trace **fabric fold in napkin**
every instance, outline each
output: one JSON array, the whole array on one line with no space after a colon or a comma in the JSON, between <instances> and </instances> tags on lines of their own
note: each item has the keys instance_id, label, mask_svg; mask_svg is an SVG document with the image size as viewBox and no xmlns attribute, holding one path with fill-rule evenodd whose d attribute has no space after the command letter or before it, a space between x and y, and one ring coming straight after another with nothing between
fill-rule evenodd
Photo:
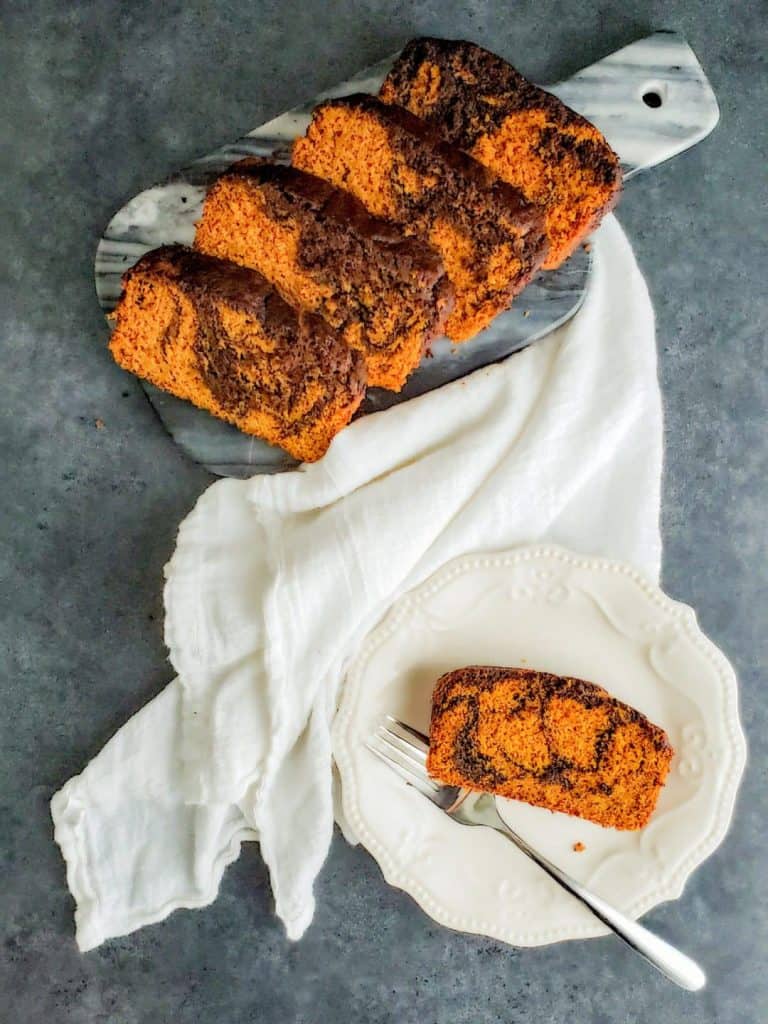
<instances>
[{"instance_id":1,"label":"fabric fold in napkin","mask_svg":"<svg viewBox=\"0 0 768 1024\"><path fill-rule=\"evenodd\" d=\"M292 939L301 936L314 915L313 882L328 851L333 825L331 725L346 663L394 600L455 556L546 539L577 551L627 560L657 579L660 568L659 517L662 433L652 307L627 240L612 216L594 237L595 264L584 306L569 324L509 360L389 411L361 419L338 436L323 461L283 475L214 483L180 527L176 550L166 569L166 639L178 678L125 725L87 767L52 798L55 835L67 862L68 883L76 901L77 942L82 950L162 918L178 907L198 907L214 899L224 869L246 839L258 839L270 874L276 909Z\"/></svg>"}]
</instances>

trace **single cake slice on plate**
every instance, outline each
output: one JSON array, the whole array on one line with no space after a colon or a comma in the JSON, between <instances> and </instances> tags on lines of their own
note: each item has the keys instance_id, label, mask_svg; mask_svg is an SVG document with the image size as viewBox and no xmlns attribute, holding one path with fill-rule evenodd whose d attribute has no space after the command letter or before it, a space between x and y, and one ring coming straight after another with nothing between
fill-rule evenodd
<instances>
[{"instance_id":1,"label":"single cake slice on plate","mask_svg":"<svg viewBox=\"0 0 768 1024\"><path fill-rule=\"evenodd\" d=\"M359 350L366 361L368 385L399 391L436 336L440 336L453 303L453 292L438 252L422 240L407 237L397 225L372 217L356 197L296 168L250 159L237 163L213 185L206 198L195 239L196 249L254 268L275 284L290 304L318 312L352 348Z\"/></svg>"},{"instance_id":2,"label":"single cake slice on plate","mask_svg":"<svg viewBox=\"0 0 768 1024\"><path fill-rule=\"evenodd\" d=\"M421 37L408 43L381 87L380 96L387 103L398 104L434 125L446 140L464 150L545 209L549 250L544 269L558 267L617 201L622 179L619 160L599 130L553 95L531 83L503 59L471 42Z\"/></svg>"},{"instance_id":3,"label":"single cake slice on plate","mask_svg":"<svg viewBox=\"0 0 768 1024\"><path fill-rule=\"evenodd\" d=\"M504 310L539 268L547 251L542 212L519 192L472 158L442 141L438 130L403 109L387 105L367 94L325 101L316 108L306 135L294 142L292 164L354 194L372 215L401 224L406 233L423 237L439 251L455 291L455 306L446 323L446 334L454 341L466 340L487 326L496 314Z\"/></svg>"},{"instance_id":4,"label":"single cake slice on plate","mask_svg":"<svg viewBox=\"0 0 768 1024\"><path fill-rule=\"evenodd\" d=\"M123 277L123 291L112 317L116 324L109 344L113 357L123 368L253 435L257 435L303 461L315 461L324 454L335 434L348 423L365 395L365 368L361 355L351 350L318 315L293 310L260 273L181 246L166 246L145 254Z\"/></svg>"},{"instance_id":5,"label":"single cake slice on plate","mask_svg":"<svg viewBox=\"0 0 768 1024\"><path fill-rule=\"evenodd\" d=\"M430 774L444 784L488 792L574 815L615 829L632 830L643 828L652 814L669 769L673 751L665 732L630 706L612 698L603 688L585 681L521 668L471 666L447 673L439 679L434 690L427 767Z\"/></svg>"}]
</instances>

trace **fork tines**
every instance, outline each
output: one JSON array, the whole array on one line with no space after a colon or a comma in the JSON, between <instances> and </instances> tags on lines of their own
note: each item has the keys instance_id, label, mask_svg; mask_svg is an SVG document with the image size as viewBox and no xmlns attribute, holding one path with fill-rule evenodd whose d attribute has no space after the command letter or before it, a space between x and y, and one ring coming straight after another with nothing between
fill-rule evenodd
<instances>
[{"instance_id":1,"label":"fork tines","mask_svg":"<svg viewBox=\"0 0 768 1024\"><path fill-rule=\"evenodd\" d=\"M429 742L428 736L391 715L387 714L385 717L385 722L388 727L399 735L406 739L426 754L428 750Z\"/></svg>"},{"instance_id":2,"label":"fork tines","mask_svg":"<svg viewBox=\"0 0 768 1024\"><path fill-rule=\"evenodd\" d=\"M426 744L407 727L388 715L386 721L378 726L367 742L366 746L408 783L428 797L432 797L442 788L428 776L426 769Z\"/></svg>"}]
</instances>

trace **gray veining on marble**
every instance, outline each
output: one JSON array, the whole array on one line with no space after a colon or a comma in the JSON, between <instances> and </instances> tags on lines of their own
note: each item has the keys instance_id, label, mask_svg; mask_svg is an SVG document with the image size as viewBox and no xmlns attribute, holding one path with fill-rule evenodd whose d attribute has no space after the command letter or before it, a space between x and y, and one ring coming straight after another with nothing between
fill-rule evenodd
<instances>
[{"instance_id":1,"label":"gray veining on marble","mask_svg":"<svg viewBox=\"0 0 768 1024\"><path fill-rule=\"evenodd\" d=\"M768 148L762 112L768 109L764 3L705 4L691 0L603 0L599 3L469 0L297 0L203 3L32 0L3 6L0 36L0 139L0 214L4 241L0 276L0 440L4 473L0 502L0 1015L1 1024L561 1024L761 1024L768 1019L768 701L768 545L765 540L768 499L768 298L764 284ZM499 52L536 81L560 80L659 27L677 28L689 40L717 94L722 120L702 144L630 182L618 214L632 240L656 310L660 378L665 409L665 472L663 484L664 587L671 595L696 607L700 624L736 665L751 755L731 831L721 848L695 872L679 900L654 909L645 922L702 961L711 983L701 996L677 991L609 938L522 951L438 928L405 895L387 886L372 859L337 836L318 882L316 918L301 944L288 944L273 914L265 870L253 844L225 874L217 902L206 910L183 912L83 957L76 950L63 862L52 838L48 800L171 675L162 638L162 568L171 553L178 524L213 478L180 453L134 379L114 366L105 348L107 329L93 291L93 253L105 224L126 198L242 132L399 49L413 34L469 37Z\"/></svg>"},{"instance_id":2,"label":"gray veining on marble","mask_svg":"<svg viewBox=\"0 0 768 1024\"><path fill-rule=\"evenodd\" d=\"M704 138L717 124L718 110L714 94L692 49L679 34L662 32L645 37L577 73L551 90L602 127L623 163L626 178L670 158ZM169 242L191 244L208 182L237 160L250 155L288 160L292 141L306 130L314 106L323 99L360 92L377 92L393 61L391 56L248 133L236 142L220 147L175 174L170 181L143 190L113 216L98 247L95 262L96 287L103 309L112 310L120 292L120 276L148 249ZM540 274L521 294L512 307L469 344L457 346L441 338L400 393L370 390L358 415L381 410L430 391L511 354L541 338L574 315L584 298L591 258L582 247L560 268ZM208 414L145 383L145 390L167 429L187 455L219 475L246 477L258 472L277 472L297 465L286 453L217 420ZM652 110L642 99L652 89L659 97L659 106Z\"/></svg>"},{"instance_id":3,"label":"gray veining on marble","mask_svg":"<svg viewBox=\"0 0 768 1024\"><path fill-rule=\"evenodd\" d=\"M625 169L625 180L676 155L705 138L715 127L719 118L719 110L715 94L694 52L676 32L658 32L625 47L568 79L551 87L551 91L598 126L621 158Z\"/></svg>"}]
</instances>

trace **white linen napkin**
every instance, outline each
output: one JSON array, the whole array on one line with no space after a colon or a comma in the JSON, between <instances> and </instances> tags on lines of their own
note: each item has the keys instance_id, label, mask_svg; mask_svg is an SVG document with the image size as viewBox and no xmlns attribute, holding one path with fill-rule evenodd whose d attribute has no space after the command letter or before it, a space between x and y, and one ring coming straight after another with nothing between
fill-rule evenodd
<instances>
[{"instance_id":1,"label":"white linen napkin","mask_svg":"<svg viewBox=\"0 0 768 1024\"><path fill-rule=\"evenodd\" d=\"M507 361L389 411L364 418L338 436L323 461L283 475L214 483L180 527L177 547L165 573L166 639L178 678L125 725L80 775L70 780L51 800L56 838L66 859L68 883L76 902L77 941L82 951L166 916L177 907L199 907L214 900L222 873L245 839L258 839L270 874L276 909L292 939L301 936L314 915L313 882L327 853L333 826L331 724L345 663L395 599L455 556L545 539L587 553L629 560L657 579L660 567L659 517L662 432L652 308L630 248L614 217L609 217L595 237L595 266L584 305L569 325Z\"/></svg>"}]
</instances>

